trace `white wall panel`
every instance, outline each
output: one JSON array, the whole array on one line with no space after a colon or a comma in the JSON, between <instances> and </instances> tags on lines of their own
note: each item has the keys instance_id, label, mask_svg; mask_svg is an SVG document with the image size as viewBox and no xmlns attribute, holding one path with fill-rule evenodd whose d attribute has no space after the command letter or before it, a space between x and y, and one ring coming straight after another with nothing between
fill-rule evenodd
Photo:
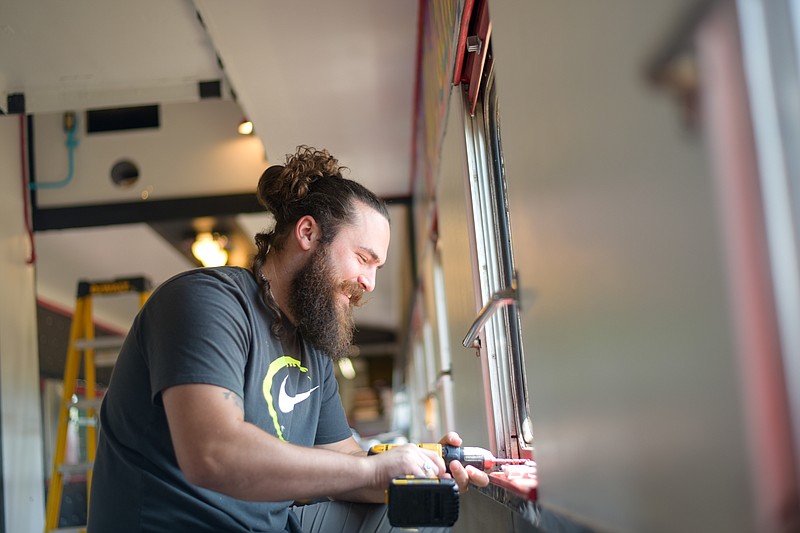
<instances>
[{"instance_id":1,"label":"white wall panel","mask_svg":"<svg viewBox=\"0 0 800 533\"><path fill-rule=\"evenodd\" d=\"M685 129L679 109L645 82L643 69L650 54L672 27L683 2L526 2L497 0L490 3L514 246L522 287L536 289L538 300L522 315L541 503L599 529L624 532L711 531L753 531L752 509L734 337L725 285L726 273L712 179L701 134Z\"/></svg>"},{"instance_id":2,"label":"white wall panel","mask_svg":"<svg viewBox=\"0 0 800 533\"><path fill-rule=\"evenodd\" d=\"M107 132L87 134L85 113L78 112L78 143L74 158L74 178L63 188L37 190L37 202L40 207L67 206L87 204L141 201L143 190L152 200L196 196L250 193L255 191L259 177L267 165L262 144L257 136L240 136L235 129L243 117L239 106L233 101L211 99L198 102L164 105L160 107L160 128ZM57 182L68 176L68 154L61 112L35 115L34 126L35 179L40 182ZM115 186L110 178L111 167L122 158L136 163L140 173L140 179L128 189Z\"/></svg>"},{"instance_id":3,"label":"white wall panel","mask_svg":"<svg viewBox=\"0 0 800 533\"><path fill-rule=\"evenodd\" d=\"M36 298L33 267L27 263L31 250L24 223L19 142L19 116L1 116L0 121L0 211L2 219L0 226L0 352L0 430L2 437L2 488L5 532L42 531L44 526L44 496L36 321Z\"/></svg>"}]
</instances>

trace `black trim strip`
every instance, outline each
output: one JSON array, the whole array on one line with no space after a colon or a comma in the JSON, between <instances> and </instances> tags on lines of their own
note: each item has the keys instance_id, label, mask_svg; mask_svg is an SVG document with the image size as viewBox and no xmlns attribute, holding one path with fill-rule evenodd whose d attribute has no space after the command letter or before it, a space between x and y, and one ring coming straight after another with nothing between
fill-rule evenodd
<instances>
[{"instance_id":1,"label":"black trim strip","mask_svg":"<svg viewBox=\"0 0 800 533\"><path fill-rule=\"evenodd\" d=\"M230 195L143 201L133 202L65 207L43 208L36 207L33 212L33 231L45 231L50 230L150 222L177 219L259 212L263 210L254 193Z\"/></svg>"},{"instance_id":2,"label":"black trim strip","mask_svg":"<svg viewBox=\"0 0 800 533\"><path fill-rule=\"evenodd\" d=\"M131 202L64 207L41 208L33 203L33 230L39 231L138 223L145 223L169 220L263 212L264 208L259 204L254 193L240 194ZM410 197L391 197L384 200L391 205L408 205Z\"/></svg>"}]
</instances>

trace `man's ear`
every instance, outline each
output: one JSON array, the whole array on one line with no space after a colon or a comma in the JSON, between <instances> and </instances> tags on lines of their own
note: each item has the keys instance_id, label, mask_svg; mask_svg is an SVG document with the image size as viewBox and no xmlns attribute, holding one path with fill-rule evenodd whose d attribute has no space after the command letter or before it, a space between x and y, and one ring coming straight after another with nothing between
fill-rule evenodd
<instances>
[{"instance_id":1,"label":"man's ear","mask_svg":"<svg viewBox=\"0 0 800 533\"><path fill-rule=\"evenodd\" d=\"M313 248L320 237L320 229L315 219L310 215L306 215L298 219L295 228L295 237L300 248L304 250L309 250Z\"/></svg>"}]
</instances>

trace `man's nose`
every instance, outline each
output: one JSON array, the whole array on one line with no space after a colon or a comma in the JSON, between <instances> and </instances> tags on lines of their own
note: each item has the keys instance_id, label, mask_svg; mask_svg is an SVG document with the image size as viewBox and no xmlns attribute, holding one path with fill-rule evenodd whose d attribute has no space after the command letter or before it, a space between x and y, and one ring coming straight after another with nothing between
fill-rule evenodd
<instances>
[{"instance_id":1,"label":"man's nose","mask_svg":"<svg viewBox=\"0 0 800 533\"><path fill-rule=\"evenodd\" d=\"M375 289L376 273L375 269L371 269L366 272L361 274L358 278L358 282L363 288L367 292L371 292Z\"/></svg>"}]
</instances>

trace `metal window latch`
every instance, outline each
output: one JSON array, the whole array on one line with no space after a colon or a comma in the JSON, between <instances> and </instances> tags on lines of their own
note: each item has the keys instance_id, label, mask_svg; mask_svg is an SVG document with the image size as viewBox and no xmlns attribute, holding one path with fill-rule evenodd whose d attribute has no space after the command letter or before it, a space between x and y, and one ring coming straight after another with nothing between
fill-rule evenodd
<instances>
[{"instance_id":1,"label":"metal window latch","mask_svg":"<svg viewBox=\"0 0 800 533\"><path fill-rule=\"evenodd\" d=\"M472 36L468 36L466 43L466 51L471 53L474 52L480 53L482 48L483 44L479 36L475 35L470 35Z\"/></svg>"},{"instance_id":2,"label":"metal window latch","mask_svg":"<svg viewBox=\"0 0 800 533\"><path fill-rule=\"evenodd\" d=\"M489 300L483 307L474 321L462 343L465 348L471 348L469 347L480 348L480 343L478 339L478 334L490 317L500 308L517 302L517 292L516 285L508 288L502 289L492 294Z\"/></svg>"}]
</instances>

